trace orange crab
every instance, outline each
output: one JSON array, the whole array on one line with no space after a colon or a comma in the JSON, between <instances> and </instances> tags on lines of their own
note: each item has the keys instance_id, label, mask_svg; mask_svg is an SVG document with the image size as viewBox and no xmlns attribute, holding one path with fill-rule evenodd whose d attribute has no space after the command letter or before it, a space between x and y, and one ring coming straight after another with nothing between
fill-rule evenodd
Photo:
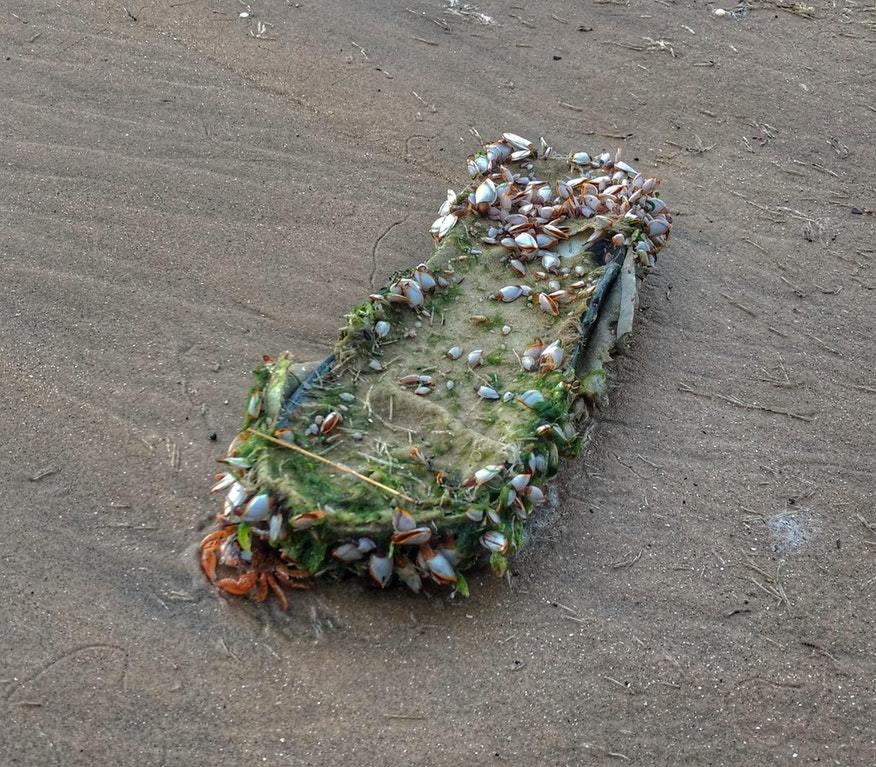
<instances>
[{"instance_id":1,"label":"orange crab","mask_svg":"<svg viewBox=\"0 0 876 767\"><path fill-rule=\"evenodd\" d=\"M215 531L207 535L200 543L200 566L206 576L211 582L215 580L216 570L218 563L218 552L227 538L231 536L237 529L235 525L230 525Z\"/></svg>"},{"instance_id":2,"label":"orange crab","mask_svg":"<svg viewBox=\"0 0 876 767\"><path fill-rule=\"evenodd\" d=\"M221 562L217 553L232 534L236 532L237 525L229 525L206 536L201 543L200 565L206 576L225 592L238 596L246 596L255 588L254 599L259 602L265 601L269 595L269 590L273 592L285 611L288 607L288 601L282 587L307 590L310 586L300 580L308 578L309 574L305 571L287 566L274 551L263 546L253 545L252 561L246 564L250 569L237 577L227 577L216 580L216 568L220 563L235 567L239 563Z\"/></svg>"}]
</instances>

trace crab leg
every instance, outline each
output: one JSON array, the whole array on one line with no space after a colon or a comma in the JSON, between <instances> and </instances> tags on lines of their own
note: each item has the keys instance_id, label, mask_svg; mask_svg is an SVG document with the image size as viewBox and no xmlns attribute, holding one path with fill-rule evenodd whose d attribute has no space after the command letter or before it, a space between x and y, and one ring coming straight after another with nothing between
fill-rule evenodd
<instances>
[{"instance_id":1,"label":"crab leg","mask_svg":"<svg viewBox=\"0 0 876 767\"><path fill-rule=\"evenodd\" d=\"M216 551L221 547L223 541L236 531L236 526L229 526L215 531L204 538L200 545L200 565L203 571L210 581L214 581L216 573L217 561Z\"/></svg>"},{"instance_id":2,"label":"crab leg","mask_svg":"<svg viewBox=\"0 0 876 767\"><path fill-rule=\"evenodd\" d=\"M257 576L257 586L256 593L254 597L255 601L264 602L267 598L269 593L268 590L268 575L262 573Z\"/></svg>"},{"instance_id":3,"label":"crab leg","mask_svg":"<svg viewBox=\"0 0 876 767\"><path fill-rule=\"evenodd\" d=\"M281 607L284 611L288 610L288 601L285 594L275 578L272 574L267 574L265 580L272 590L280 603Z\"/></svg>"},{"instance_id":4,"label":"crab leg","mask_svg":"<svg viewBox=\"0 0 876 767\"><path fill-rule=\"evenodd\" d=\"M251 571L246 573L238 578L227 578L221 579L217 582L217 586L228 593L238 596L245 596L256 584L258 573L254 571Z\"/></svg>"},{"instance_id":5,"label":"crab leg","mask_svg":"<svg viewBox=\"0 0 876 767\"><path fill-rule=\"evenodd\" d=\"M286 568L278 565L273 574L276 578L276 581L286 587L303 590L309 590L310 586L299 581L293 579L298 578L307 577L307 574L302 571L296 570L291 572ZM294 573L301 573L301 575L297 575Z\"/></svg>"}]
</instances>

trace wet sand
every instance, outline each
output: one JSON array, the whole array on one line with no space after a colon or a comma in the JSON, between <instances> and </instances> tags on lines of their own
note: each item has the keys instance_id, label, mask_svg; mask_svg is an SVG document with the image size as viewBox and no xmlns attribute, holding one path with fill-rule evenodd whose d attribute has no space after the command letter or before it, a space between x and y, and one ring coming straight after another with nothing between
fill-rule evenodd
<instances>
[{"instance_id":1,"label":"wet sand","mask_svg":"<svg viewBox=\"0 0 876 767\"><path fill-rule=\"evenodd\" d=\"M0 320L0 385L4 516L0 763L14 765L389 764L637 765L866 764L874 763L874 410L873 89L873 14L859 5L818 2L811 20L767 4L739 19L716 17L701 3L479 5L495 24L443 13L444 3L253 1L250 18L231 0L65 3L33 1L0 8L0 250L4 300ZM572 463L556 487L560 512L515 566L509 584L475 572L467 602L329 582L293 598L290 612L219 597L198 574L192 551L216 504L205 492L217 458L239 425L249 371L263 354L290 349L303 361L326 353L345 309L398 268L418 263L431 248L427 231L447 188L462 186L474 126L486 138L508 129L568 149L624 148L625 159L661 176L675 219L672 242L646 283L634 347L618 364L617 386L592 450Z\"/></svg>"}]
</instances>

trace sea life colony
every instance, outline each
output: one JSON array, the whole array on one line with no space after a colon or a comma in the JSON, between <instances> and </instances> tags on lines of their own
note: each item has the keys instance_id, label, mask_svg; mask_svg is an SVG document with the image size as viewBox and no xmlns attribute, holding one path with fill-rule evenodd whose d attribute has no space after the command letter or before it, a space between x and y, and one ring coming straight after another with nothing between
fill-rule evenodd
<instances>
[{"instance_id":1,"label":"sea life colony","mask_svg":"<svg viewBox=\"0 0 876 767\"><path fill-rule=\"evenodd\" d=\"M669 238L672 221L654 178L647 178L615 153L557 155L542 138L538 144L511 132L467 158L470 183L458 193L450 189L430 230L436 244L431 256L350 311L332 356L307 373L296 367L288 353L262 361L246 404L243 429L229 447L211 491L224 496L216 530L202 539L200 560L203 571L222 591L263 601L272 593L285 609L287 589L306 588L315 575L364 574L382 589L395 579L417 592L426 580L468 595L463 571L486 558L497 575L506 573L509 557L523 546L528 519L545 502L545 482L557 472L561 453L573 452L605 391L605 362L619 343L625 304L631 324L637 285Z\"/></svg>"}]
</instances>

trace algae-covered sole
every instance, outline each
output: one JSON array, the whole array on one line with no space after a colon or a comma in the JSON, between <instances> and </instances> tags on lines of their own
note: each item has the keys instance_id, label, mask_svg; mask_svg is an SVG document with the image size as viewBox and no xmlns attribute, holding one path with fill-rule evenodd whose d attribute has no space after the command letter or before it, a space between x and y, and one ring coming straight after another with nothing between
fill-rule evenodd
<instances>
[{"instance_id":1,"label":"algae-covered sole","mask_svg":"<svg viewBox=\"0 0 876 767\"><path fill-rule=\"evenodd\" d=\"M271 589L285 605L282 588L326 572L367 574L383 588L396 577L416 592L425 578L467 594L463 571L485 557L497 574L505 573L508 558L522 547L525 526L545 499L544 483L559 470L561 456L573 453L606 390L606 362L631 336L639 282L668 238L672 222L653 180L608 153L592 158L582 151L558 160L543 140L539 148L515 134L507 134L467 160L472 181L460 194L450 191L431 230L437 243L431 256L350 311L331 357L306 370L285 353L257 367L240 435L232 442L214 490L227 492L218 529L202 543L202 565L211 579L221 567L237 571L217 582L225 591L264 599Z\"/></svg>"}]
</instances>

